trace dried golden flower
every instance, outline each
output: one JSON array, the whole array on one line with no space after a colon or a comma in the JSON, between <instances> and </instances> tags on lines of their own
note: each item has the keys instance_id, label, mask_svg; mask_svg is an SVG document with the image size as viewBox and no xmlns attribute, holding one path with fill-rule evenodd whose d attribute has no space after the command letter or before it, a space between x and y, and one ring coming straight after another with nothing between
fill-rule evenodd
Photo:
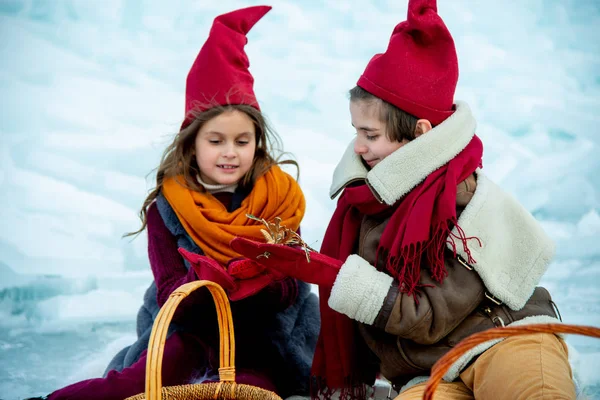
<instances>
[{"instance_id":1,"label":"dried golden flower","mask_svg":"<svg viewBox=\"0 0 600 400\"><path fill-rule=\"evenodd\" d=\"M281 218L275 217L273 222L269 222L264 219L256 217L246 213L247 218L261 222L267 229L260 229L268 244L281 244L289 246L300 246L304 251L308 262L310 262L310 258L309 251L315 251L294 231L284 226L286 225L281 225Z\"/></svg>"}]
</instances>

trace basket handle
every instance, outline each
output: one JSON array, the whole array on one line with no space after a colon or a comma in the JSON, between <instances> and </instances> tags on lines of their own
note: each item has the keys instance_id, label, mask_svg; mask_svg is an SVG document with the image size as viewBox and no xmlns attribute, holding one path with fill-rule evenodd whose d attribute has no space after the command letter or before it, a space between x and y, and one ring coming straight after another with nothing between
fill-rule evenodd
<instances>
[{"instance_id":1,"label":"basket handle","mask_svg":"<svg viewBox=\"0 0 600 400\"><path fill-rule=\"evenodd\" d=\"M182 285L173 291L166 302L161 308L154 323L149 341L147 356L146 371L145 398L149 400L162 400L162 362L165 343L169 325L177 307L181 301L194 291L202 287L207 287L212 295L216 307L220 336L220 358L219 377L221 382L235 382L235 368L234 364L235 354L235 343L232 316L229 301L222 287L216 283L206 280L200 280L187 283Z\"/></svg>"},{"instance_id":2,"label":"basket handle","mask_svg":"<svg viewBox=\"0 0 600 400\"><path fill-rule=\"evenodd\" d=\"M431 374L424 391L423 400L431 400L442 378L454 363L466 352L477 345L492 339L503 338L519 335L526 335L538 333L553 333L576 334L600 338L600 328L589 326L584 326L553 323L537 324L494 328L479 332L465 338L435 363L431 370Z\"/></svg>"}]
</instances>

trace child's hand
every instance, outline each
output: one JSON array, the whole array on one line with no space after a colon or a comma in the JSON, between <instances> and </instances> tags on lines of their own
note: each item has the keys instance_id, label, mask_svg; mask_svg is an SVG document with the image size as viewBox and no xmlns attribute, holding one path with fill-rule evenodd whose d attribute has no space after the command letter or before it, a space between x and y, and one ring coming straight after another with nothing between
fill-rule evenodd
<instances>
[{"instance_id":1,"label":"child's hand","mask_svg":"<svg viewBox=\"0 0 600 400\"><path fill-rule=\"evenodd\" d=\"M208 280L218 284L227 291L235 289L236 285L234 280L217 261L214 260L205 256L190 252L181 247L177 250L185 259L189 261L199 280Z\"/></svg>"},{"instance_id":2,"label":"child's hand","mask_svg":"<svg viewBox=\"0 0 600 400\"><path fill-rule=\"evenodd\" d=\"M232 239L230 244L233 250L259 263L271 271L275 271L288 276L310 283L319 285L332 286L343 262L316 252L310 252L310 261L307 260L306 252L300 249L278 244L268 244L256 242L239 237Z\"/></svg>"},{"instance_id":3,"label":"child's hand","mask_svg":"<svg viewBox=\"0 0 600 400\"><path fill-rule=\"evenodd\" d=\"M268 286L275 281L281 280L276 278L271 274L266 272L259 275L249 279L240 280L236 280L236 288L232 290L228 291L228 296L231 301L238 301L246 298L256 294Z\"/></svg>"},{"instance_id":4,"label":"child's hand","mask_svg":"<svg viewBox=\"0 0 600 400\"><path fill-rule=\"evenodd\" d=\"M206 256L190 252L182 248L178 248L179 252L189 261L199 280L208 280L217 283L227 292L228 296L231 301L237 301L255 294L276 280L284 278L279 274L278 276L265 272L263 266L248 259L233 259L228 264L227 269L235 273L231 274L216 261ZM251 278L251 274L257 274Z\"/></svg>"},{"instance_id":5,"label":"child's hand","mask_svg":"<svg viewBox=\"0 0 600 400\"><path fill-rule=\"evenodd\" d=\"M250 279L255 277L259 275L265 271L265 267L258 263L252 260L245 257L241 257L232 259L228 262L226 267L228 274L237 280L241 280Z\"/></svg>"}]
</instances>

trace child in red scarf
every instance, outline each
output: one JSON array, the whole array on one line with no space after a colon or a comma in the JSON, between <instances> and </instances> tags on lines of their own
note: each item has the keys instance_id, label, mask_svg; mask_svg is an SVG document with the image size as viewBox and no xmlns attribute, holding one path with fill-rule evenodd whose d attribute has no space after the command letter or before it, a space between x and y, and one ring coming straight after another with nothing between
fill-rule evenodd
<instances>
[{"instance_id":1,"label":"child in red scarf","mask_svg":"<svg viewBox=\"0 0 600 400\"><path fill-rule=\"evenodd\" d=\"M330 193L333 198L342 192L319 253L310 253L310 263L301 250L277 245L258 244L241 238L233 240L232 248L272 270L319 285L322 326L311 372L313 398L365 399L378 373L385 376L400 393L397 399L420 399L430 370L434 363L459 341L476 332L498 326L558 321L549 292L537 286L554 253L554 246L534 218L481 172L483 144L475 134L476 123L467 104L454 101L458 64L453 39L438 14L435 0L410 0L407 19L394 28L386 53L374 55L350 95L350 112L357 135L336 168ZM487 343L472 350L453 365L435 395L436 399L476 399L575 398L575 394L565 341L548 333Z\"/></svg>"},{"instance_id":2,"label":"child in red scarf","mask_svg":"<svg viewBox=\"0 0 600 400\"><path fill-rule=\"evenodd\" d=\"M148 233L148 253L155 281L146 293L144 305L138 315L138 342L118 353L104 378L83 381L54 392L48 399L120 400L144 391L148 339L154 318L171 293L183 284L200 279L215 281L226 290L231 301L236 340L236 381L268 389L284 396L308 394L310 362L315 348L319 325L316 296L311 294L309 285L271 272L232 250L229 244L236 235L255 240L263 238L260 222L247 218L248 214L268 220L278 217L291 229L298 230L305 211L305 199L296 181L280 169L269 146L273 139L254 95L253 78L248 70L249 62L244 50L247 32L271 9L266 5L239 10L216 17L209 36L187 76L185 117L180 131L165 152L157 172L157 185L147 198L141 210L142 226ZM165 345L162 382L166 386L218 380L218 322L213 301L208 291L198 290L178 308L171 331Z\"/></svg>"}]
</instances>

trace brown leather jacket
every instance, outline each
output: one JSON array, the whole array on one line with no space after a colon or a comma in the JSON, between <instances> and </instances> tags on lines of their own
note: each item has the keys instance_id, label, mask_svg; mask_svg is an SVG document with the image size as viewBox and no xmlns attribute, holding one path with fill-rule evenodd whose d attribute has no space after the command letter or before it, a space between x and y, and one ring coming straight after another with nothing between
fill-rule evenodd
<instances>
[{"instance_id":1,"label":"brown leather jacket","mask_svg":"<svg viewBox=\"0 0 600 400\"><path fill-rule=\"evenodd\" d=\"M506 325L529 316L550 316L556 318L555 307L547 290L541 287L536 288L532 296L521 310L513 311L488 294L480 277L465 261L447 251L445 265L448 275L441 284L432 280L426 268L421 271L421 283L434 286L422 288L416 304L415 299L399 292L397 282L391 286L382 308L377 316L373 325L359 324L359 330L369 348L379 359L380 371L397 389L415 376L428 375L433 364L461 340L474 333L498 326ZM380 220L366 215L362 220L357 253L374 266L377 245L389 218ZM457 209L459 214L471 198L475 188L475 179L470 178L458 186ZM381 261L376 269L385 271Z\"/></svg>"}]
</instances>

